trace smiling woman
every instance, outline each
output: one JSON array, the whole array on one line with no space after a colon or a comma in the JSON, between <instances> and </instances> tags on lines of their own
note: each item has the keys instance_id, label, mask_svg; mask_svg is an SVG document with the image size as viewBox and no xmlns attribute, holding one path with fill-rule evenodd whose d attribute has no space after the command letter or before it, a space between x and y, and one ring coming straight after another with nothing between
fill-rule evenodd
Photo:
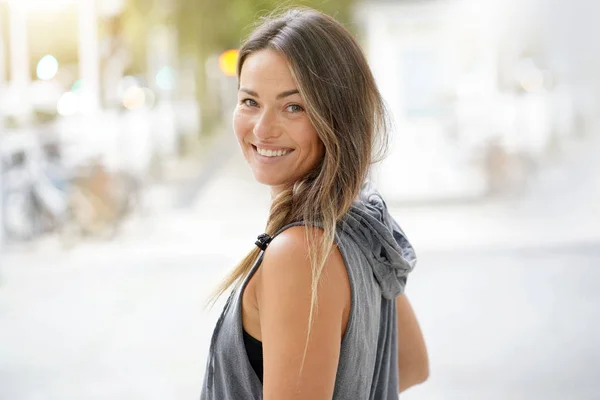
<instances>
[{"instance_id":1,"label":"smiling woman","mask_svg":"<svg viewBox=\"0 0 600 400\"><path fill-rule=\"evenodd\" d=\"M324 147L303 106L304 102L299 92L287 62L281 54L272 49L263 49L248 56L241 71L239 80L238 105L234 113L234 129L245 157L257 181L271 187L273 197L278 194L314 169L323 157Z\"/></svg>"},{"instance_id":2,"label":"smiling woman","mask_svg":"<svg viewBox=\"0 0 600 400\"><path fill-rule=\"evenodd\" d=\"M425 380L427 373L427 353L417 321L403 292L409 275L416 262L415 252L398 225L389 214L381 196L366 180L370 167L385 146L387 133L385 107L361 49L349 32L332 18L310 9L293 9L281 15L267 19L250 36L241 49L237 65L238 100L234 115L234 130L243 154L256 180L270 187L272 198L271 208L265 231L256 242L257 248L248 254L217 290L217 296L234 286L213 334L201 399L208 400L259 399L273 400L310 399L398 399L398 392Z\"/></svg>"}]
</instances>

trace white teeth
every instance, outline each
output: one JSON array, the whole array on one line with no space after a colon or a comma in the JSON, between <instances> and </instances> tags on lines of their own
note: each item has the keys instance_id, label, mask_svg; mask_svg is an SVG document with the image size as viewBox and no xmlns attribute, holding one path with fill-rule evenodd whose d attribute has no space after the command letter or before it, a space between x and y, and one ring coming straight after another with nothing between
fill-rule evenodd
<instances>
[{"instance_id":1,"label":"white teeth","mask_svg":"<svg viewBox=\"0 0 600 400\"><path fill-rule=\"evenodd\" d=\"M270 157L276 157L285 155L289 153L291 151L285 150L270 150L258 148L256 148L258 153L263 156Z\"/></svg>"}]
</instances>

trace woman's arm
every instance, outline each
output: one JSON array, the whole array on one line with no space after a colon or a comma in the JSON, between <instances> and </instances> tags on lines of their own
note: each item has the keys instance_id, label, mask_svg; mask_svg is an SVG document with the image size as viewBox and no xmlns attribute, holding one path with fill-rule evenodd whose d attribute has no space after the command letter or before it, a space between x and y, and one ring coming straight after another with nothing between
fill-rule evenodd
<instances>
[{"instance_id":1,"label":"woman's arm","mask_svg":"<svg viewBox=\"0 0 600 400\"><path fill-rule=\"evenodd\" d=\"M303 227L291 227L276 237L266 250L262 264L257 273L256 295L259 312L264 367L263 378L263 395L265 400L285 400L300 399L323 400L332 398L340 352L341 339L346 327L351 302L350 297L351 290L342 256L335 246L326 262L318 287L318 309L315 308L309 343L302 372L300 370L306 342L311 296L311 269L308 257L308 248Z\"/></svg>"},{"instance_id":2,"label":"woman's arm","mask_svg":"<svg viewBox=\"0 0 600 400\"><path fill-rule=\"evenodd\" d=\"M423 336L413 310L405 294L401 294L396 300L398 335L398 359L399 381L399 391L401 392L414 385L424 382L429 377L429 369L428 356Z\"/></svg>"}]
</instances>

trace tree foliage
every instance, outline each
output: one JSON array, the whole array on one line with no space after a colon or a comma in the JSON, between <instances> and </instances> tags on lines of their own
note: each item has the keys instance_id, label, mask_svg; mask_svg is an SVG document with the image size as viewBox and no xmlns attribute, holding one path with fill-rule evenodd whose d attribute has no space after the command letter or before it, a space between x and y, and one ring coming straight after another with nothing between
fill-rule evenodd
<instances>
[{"instance_id":1,"label":"tree foliage","mask_svg":"<svg viewBox=\"0 0 600 400\"><path fill-rule=\"evenodd\" d=\"M180 33L181 44L186 48L201 46L209 51L218 52L228 48L237 48L243 39L251 30L253 25L260 17L268 14L274 10L297 6L306 6L314 8L334 16L340 21L345 22L349 21L350 8L354 0L304 0L288 1L283 3L279 0L230 0L225 3L212 0L177 0L179 6L176 15L176 23Z\"/></svg>"}]
</instances>

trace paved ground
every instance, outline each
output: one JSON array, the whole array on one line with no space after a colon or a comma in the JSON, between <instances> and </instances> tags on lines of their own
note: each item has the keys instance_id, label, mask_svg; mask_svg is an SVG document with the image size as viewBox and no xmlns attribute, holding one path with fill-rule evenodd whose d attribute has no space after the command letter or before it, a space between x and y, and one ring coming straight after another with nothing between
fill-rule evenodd
<instances>
[{"instance_id":1,"label":"paved ground","mask_svg":"<svg viewBox=\"0 0 600 400\"><path fill-rule=\"evenodd\" d=\"M169 262L164 261L135 263L129 258L123 262L116 256L110 265L75 265L57 264L29 265L18 268L4 268L0 299L0 399L12 400L47 399L173 399L197 398L214 313L202 310L204 298L215 282L215 273L224 263L224 259L175 257Z\"/></svg>"},{"instance_id":2,"label":"paved ground","mask_svg":"<svg viewBox=\"0 0 600 400\"><path fill-rule=\"evenodd\" d=\"M427 254L421 257L420 267L412 277L408 292L423 326L431 357L431 378L426 384L407 392L406 399L499 399L597 399L600 387L596 378L600 367L600 284L600 243L595 245L558 248L542 248L528 251L507 249L496 251Z\"/></svg>"}]
</instances>

